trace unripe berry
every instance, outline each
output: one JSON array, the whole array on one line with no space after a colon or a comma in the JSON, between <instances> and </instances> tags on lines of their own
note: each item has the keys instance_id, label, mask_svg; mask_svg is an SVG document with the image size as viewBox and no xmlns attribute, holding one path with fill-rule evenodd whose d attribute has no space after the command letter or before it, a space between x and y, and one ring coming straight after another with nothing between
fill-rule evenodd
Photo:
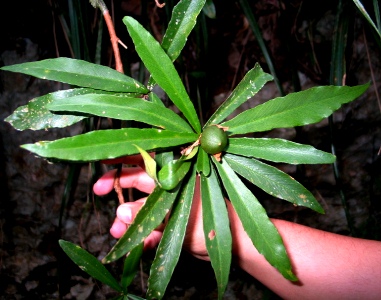
<instances>
[{"instance_id":1,"label":"unripe berry","mask_svg":"<svg viewBox=\"0 0 381 300\"><path fill-rule=\"evenodd\" d=\"M228 138L226 132L221 128L215 125L211 125L207 127L206 127L202 133L200 141L200 144L203 150L209 154L213 155L216 154L221 153L225 148L228 142Z\"/></svg>"}]
</instances>

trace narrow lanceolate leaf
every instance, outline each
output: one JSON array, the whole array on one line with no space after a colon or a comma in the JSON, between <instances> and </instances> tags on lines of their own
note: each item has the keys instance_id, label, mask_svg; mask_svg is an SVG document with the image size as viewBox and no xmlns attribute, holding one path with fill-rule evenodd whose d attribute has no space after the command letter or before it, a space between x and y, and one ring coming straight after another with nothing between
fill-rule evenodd
<instances>
[{"instance_id":1,"label":"narrow lanceolate leaf","mask_svg":"<svg viewBox=\"0 0 381 300\"><path fill-rule=\"evenodd\" d=\"M205 126L213 124L217 124L221 122L228 116L237 108L242 104L254 96L268 81L272 80L272 76L264 72L263 71L259 64L256 64L253 69L248 72L226 100L215 112L208 121Z\"/></svg>"},{"instance_id":2,"label":"narrow lanceolate leaf","mask_svg":"<svg viewBox=\"0 0 381 300\"><path fill-rule=\"evenodd\" d=\"M252 241L258 252L262 254L270 264L274 266L285 278L293 281L297 280L296 276L293 274L291 264L287 254L281 237L273 224L268 217L265 210L249 189L245 186L226 161L224 157L221 163L214 161L234 209L239 217L246 232Z\"/></svg>"},{"instance_id":3,"label":"narrow lanceolate leaf","mask_svg":"<svg viewBox=\"0 0 381 300\"><path fill-rule=\"evenodd\" d=\"M294 179L292 177L276 168L263 163L257 160L230 154L226 154L224 157L233 170L272 196L288 201L298 206L304 206L314 210L320 213L324 213L323 209L312 194L307 189Z\"/></svg>"},{"instance_id":4,"label":"narrow lanceolate leaf","mask_svg":"<svg viewBox=\"0 0 381 300\"><path fill-rule=\"evenodd\" d=\"M161 299L172 276L175 267L178 261L182 247L190 212L194 192L196 173L193 171L191 176L184 183L180 196L175 203L168 222L166 226L151 267L150 275L148 279L148 288L147 295L149 299Z\"/></svg>"},{"instance_id":5,"label":"narrow lanceolate leaf","mask_svg":"<svg viewBox=\"0 0 381 300\"><path fill-rule=\"evenodd\" d=\"M335 156L329 153L317 149L311 146L292 142L283 139L267 138L230 138L228 147L225 152L248 157L253 157L270 161L294 164L332 164L335 160Z\"/></svg>"},{"instance_id":6,"label":"narrow lanceolate leaf","mask_svg":"<svg viewBox=\"0 0 381 300\"><path fill-rule=\"evenodd\" d=\"M123 289L123 292L126 293L128 287L132 282L139 268L140 264L141 257L143 252L144 245L145 244L141 243L130 251L127 256L124 262L123 272L121 280L121 285Z\"/></svg>"},{"instance_id":7,"label":"narrow lanceolate leaf","mask_svg":"<svg viewBox=\"0 0 381 300\"><path fill-rule=\"evenodd\" d=\"M102 259L102 263L109 263L116 260L124 255L140 244L162 221L170 209L178 193L179 189L176 189L172 191L166 191L158 187L156 187L154 191L150 194L142 208L138 212L133 222L129 227L125 234L121 237L108 254Z\"/></svg>"},{"instance_id":8,"label":"narrow lanceolate leaf","mask_svg":"<svg viewBox=\"0 0 381 300\"><path fill-rule=\"evenodd\" d=\"M353 1L358 8L360 12L361 12L368 22L374 29L381 39L381 31L376 25L371 18L367 12L365 8L360 0L353 0ZM380 12L376 11L376 8L375 7L375 12L376 14ZM376 3L378 2L376 1L375 1Z\"/></svg>"},{"instance_id":9,"label":"narrow lanceolate leaf","mask_svg":"<svg viewBox=\"0 0 381 300\"><path fill-rule=\"evenodd\" d=\"M63 58L48 59L35 62L30 62L14 65L2 67L1 69L6 71L17 72L33 76L38 78L57 81L82 87L86 87L108 91L117 92L146 93L148 92L147 88L142 84L132 78L125 75L113 69L108 67L87 62L86 61L61 57Z\"/></svg>"},{"instance_id":10,"label":"narrow lanceolate leaf","mask_svg":"<svg viewBox=\"0 0 381 300\"><path fill-rule=\"evenodd\" d=\"M141 26L137 21L130 17L126 17L122 19L126 25L138 53L144 64L155 80L178 108L182 112L193 128L197 133L201 133L201 126L196 113L195 109L175 68L172 62L160 45L151 35L148 31Z\"/></svg>"},{"instance_id":11,"label":"narrow lanceolate leaf","mask_svg":"<svg viewBox=\"0 0 381 300\"><path fill-rule=\"evenodd\" d=\"M209 155L200 147L199 147L197 159L197 172L199 173L203 173L204 176L209 176L210 172L210 164Z\"/></svg>"},{"instance_id":12,"label":"narrow lanceolate leaf","mask_svg":"<svg viewBox=\"0 0 381 300\"><path fill-rule=\"evenodd\" d=\"M127 155L138 154L139 152L135 145L147 151L153 151L160 149L167 148L193 142L197 139L198 135L190 133L182 133L163 130L147 129L124 128L113 130L102 130L94 131L84 134L52 141L41 141L34 144L25 144L22 147L42 157L62 160L75 161L93 161L116 158Z\"/></svg>"},{"instance_id":13,"label":"narrow lanceolate leaf","mask_svg":"<svg viewBox=\"0 0 381 300\"><path fill-rule=\"evenodd\" d=\"M203 221L205 240L207 249L215 275L217 281L218 291L218 298L221 300L227 285L230 269L232 245L232 239L229 226L229 222L225 200L222 194L220 186L214 170L212 167L209 177L207 177L201 174L201 187L202 203Z\"/></svg>"},{"instance_id":14,"label":"narrow lanceolate leaf","mask_svg":"<svg viewBox=\"0 0 381 300\"><path fill-rule=\"evenodd\" d=\"M182 0L173 8L172 16L165 34L162 41L162 47L172 61L176 60L184 46L190 33L196 24L197 18L205 3L205 0Z\"/></svg>"},{"instance_id":15,"label":"narrow lanceolate leaf","mask_svg":"<svg viewBox=\"0 0 381 300\"><path fill-rule=\"evenodd\" d=\"M184 0L179 2L173 9L171 19L169 23L161 44L162 47L172 61L175 61L181 52L185 44L190 33L194 27L196 23L197 17L205 3L205 0ZM151 76L148 83L147 87L151 90L156 83Z\"/></svg>"},{"instance_id":16,"label":"narrow lanceolate leaf","mask_svg":"<svg viewBox=\"0 0 381 300\"><path fill-rule=\"evenodd\" d=\"M188 123L173 111L160 105L145 100L141 98L124 97L106 94L86 94L65 99L65 101L54 101L47 106L49 110L57 112L75 112L122 120L134 120L162 128L174 131L187 132L193 132Z\"/></svg>"},{"instance_id":17,"label":"narrow lanceolate leaf","mask_svg":"<svg viewBox=\"0 0 381 300\"><path fill-rule=\"evenodd\" d=\"M80 95L91 93L97 93L96 90L85 88L64 90L51 93L31 100L27 105L18 108L9 116L4 120L11 124L15 129L20 130L30 129L33 130L38 130L52 128L61 128L69 126L85 118L84 116L65 115L55 114L52 113L48 110L47 105L52 102L64 101L65 98Z\"/></svg>"},{"instance_id":18,"label":"narrow lanceolate leaf","mask_svg":"<svg viewBox=\"0 0 381 300\"><path fill-rule=\"evenodd\" d=\"M243 134L251 132L258 132L270 130L276 128L283 128L299 126L318 122L332 114L335 110L339 109L341 105L349 102L360 96L368 88L369 84L353 87L343 86L326 86L314 87L304 91L296 93L292 93L284 97L279 97L257 106L242 113L230 120L221 124L221 125L229 127L229 132L233 134Z\"/></svg>"},{"instance_id":19,"label":"narrow lanceolate leaf","mask_svg":"<svg viewBox=\"0 0 381 300\"><path fill-rule=\"evenodd\" d=\"M64 252L69 256L71 260L75 263L84 271L94 278L109 286L118 292L122 292L122 289L118 282L98 259L80 247L72 243L63 240L59 240L59 243Z\"/></svg>"}]
</instances>

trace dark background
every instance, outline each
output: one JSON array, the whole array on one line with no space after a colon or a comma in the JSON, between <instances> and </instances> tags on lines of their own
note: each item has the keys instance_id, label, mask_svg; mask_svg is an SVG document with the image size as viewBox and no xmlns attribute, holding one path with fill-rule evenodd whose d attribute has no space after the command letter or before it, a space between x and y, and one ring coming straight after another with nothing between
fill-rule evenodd
<instances>
[{"instance_id":1,"label":"dark background","mask_svg":"<svg viewBox=\"0 0 381 300\"><path fill-rule=\"evenodd\" d=\"M0 299L109 299L113 292L94 281L76 267L61 251L56 241L60 238L79 244L98 257L103 257L115 241L108 233L117 206L115 194L98 200L91 193L92 181L88 165L79 166L75 171L64 163L51 164L19 148L21 144L73 135L83 130L80 123L69 128L44 131L16 131L3 120L18 107L43 94L68 87L59 83L45 81L14 73L1 72L0 119L0 187L1 191L0 214ZM329 152L333 141L336 148L341 179L339 184L335 181L332 166L279 166L311 190L327 212L323 215L279 201L253 188L255 194L266 208L270 216L290 220L332 232L381 240L380 211L380 160L378 153L381 144L380 123L380 108L374 90L380 91L380 43L352 4L348 36L346 85L353 85L373 82L368 91L356 101L344 106L334 114L333 138L327 121L297 129L276 130L263 134L268 137L279 137L312 145ZM292 92L297 86L292 79L297 74L302 89L317 85L328 85L337 1L254 1L252 7L273 60L278 75L286 92ZM267 72L268 68L254 36L236 1L216 1L217 19L205 19L208 30L207 42L198 39L196 27L176 65L182 74L194 100L196 87L202 96L202 109L206 118L220 104L248 70L258 61ZM65 38L59 18L68 19L68 5L66 1L19 1L2 2L0 41L0 65L6 65L61 56L71 57L72 53ZM166 295L166 299L214 299L216 295L213 273L209 263L199 261L183 253ZM156 38L160 39L167 18L165 9L156 8L154 1L116 1L114 5L116 30L119 38L129 46L127 50L121 49L126 71L134 76L138 73L138 60L121 20L124 15L131 15L150 28ZM249 299L276 298L259 283L233 266L225 299ZM84 0L82 6L86 35L88 50L80 51L81 58L93 59L99 14ZM153 253L146 253L138 276L131 292L143 295ZM251 107L280 95L274 83L269 83L259 94L240 109ZM114 67L107 32L104 32L101 63ZM77 183L68 203L62 208L62 197L67 180L72 174ZM350 232L340 193L344 194L355 230ZM120 265L111 265L112 271L120 275ZM141 5L145 8L149 15L141 14ZM63 221L58 221L63 210ZM373 70L375 81L370 77Z\"/></svg>"}]
</instances>

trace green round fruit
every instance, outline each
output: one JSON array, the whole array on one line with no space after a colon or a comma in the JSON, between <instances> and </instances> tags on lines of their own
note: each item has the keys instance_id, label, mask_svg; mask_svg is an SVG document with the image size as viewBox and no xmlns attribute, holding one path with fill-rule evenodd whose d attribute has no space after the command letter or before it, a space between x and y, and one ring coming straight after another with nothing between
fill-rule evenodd
<instances>
[{"instance_id":1,"label":"green round fruit","mask_svg":"<svg viewBox=\"0 0 381 300\"><path fill-rule=\"evenodd\" d=\"M202 133L200 141L201 148L206 152L213 155L217 154L222 152L226 146L228 142L228 138L226 132L222 129L218 127L215 125L211 125L206 128Z\"/></svg>"}]
</instances>

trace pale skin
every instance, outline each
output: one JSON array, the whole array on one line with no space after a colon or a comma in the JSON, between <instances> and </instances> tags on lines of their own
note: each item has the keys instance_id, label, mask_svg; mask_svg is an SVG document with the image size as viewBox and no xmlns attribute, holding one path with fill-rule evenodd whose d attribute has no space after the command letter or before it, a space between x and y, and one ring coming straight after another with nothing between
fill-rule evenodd
<instances>
[{"instance_id":1,"label":"pale skin","mask_svg":"<svg viewBox=\"0 0 381 300\"><path fill-rule=\"evenodd\" d=\"M288 281L259 254L246 234L239 219L229 201L226 201L231 227L233 242L233 261L244 270L257 279L284 299L381 299L381 242L377 241L354 238L326 232L283 220L271 219L282 237L293 267L293 271L298 278L298 282ZM200 193L197 186L183 247L198 259L209 260L204 241ZM122 188L135 188L148 194L154 189L155 183L140 166L123 169L120 180ZM143 204L146 198L120 205L117 210L117 216L110 230L111 234L116 238L121 237L131 223L134 217ZM96 194L101 196L112 192L115 169L102 176L95 184L93 189ZM145 248L153 248L159 243L163 228L158 228L145 239ZM142 165L141 159L136 156L127 158L126 163Z\"/></svg>"}]
</instances>

